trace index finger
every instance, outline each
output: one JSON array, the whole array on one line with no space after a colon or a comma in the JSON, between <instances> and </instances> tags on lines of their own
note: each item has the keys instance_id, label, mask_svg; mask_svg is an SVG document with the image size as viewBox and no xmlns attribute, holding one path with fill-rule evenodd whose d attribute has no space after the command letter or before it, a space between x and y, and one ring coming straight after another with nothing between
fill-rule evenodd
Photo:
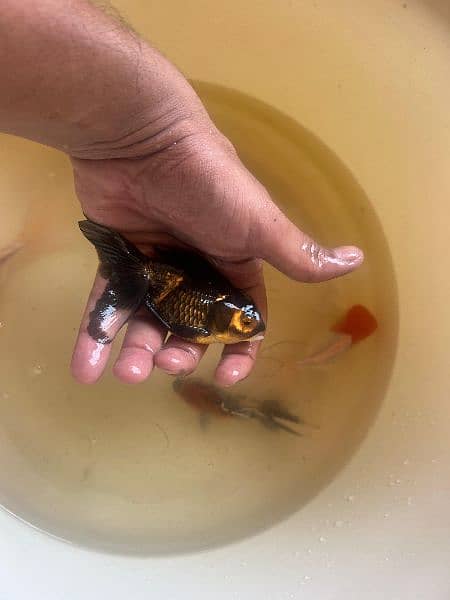
<instances>
[{"instance_id":1,"label":"index finger","mask_svg":"<svg viewBox=\"0 0 450 600\"><path fill-rule=\"evenodd\" d=\"M230 386L249 376L255 364L256 357L262 341L247 341L225 346L214 376L217 383L222 386ZM235 287L242 290L252 297L267 326L267 303L263 272L262 261L254 259L238 263L216 263L219 268Z\"/></svg>"}]
</instances>

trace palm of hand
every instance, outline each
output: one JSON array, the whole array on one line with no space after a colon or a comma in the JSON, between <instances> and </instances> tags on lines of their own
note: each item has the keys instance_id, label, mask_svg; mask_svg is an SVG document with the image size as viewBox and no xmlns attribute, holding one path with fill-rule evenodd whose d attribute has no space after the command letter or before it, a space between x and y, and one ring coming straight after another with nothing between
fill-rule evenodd
<instances>
[{"instance_id":1,"label":"palm of hand","mask_svg":"<svg viewBox=\"0 0 450 600\"><path fill-rule=\"evenodd\" d=\"M83 211L91 220L119 231L145 253L151 254L153 244L170 244L190 246L202 251L236 286L247 291L261 307L265 308L265 295L260 261L253 256L249 238L251 223L246 220L245 203L229 190L240 189L242 198L243 189L258 185L241 164L230 147L221 140L214 145L200 146L200 151L180 146L168 156L149 157L138 160L90 161L73 159L76 187ZM146 378L156 366L171 374L188 373L195 370L207 346L186 342L172 335L163 345L167 333L152 315L141 309L136 315L120 314L119 319L110 326L109 337L113 338L128 318L128 328L119 357L114 367L115 375L127 382L139 382ZM89 316L105 286L105 281L97 274L81 326L75 350L72 367L75 377L81 381L90 383L96 381L106 367L111 345L101 345L90 338L86 330ZM216 373L217 382L227 385L246 376L252 368L258 344L248 342L226 347ZM217 171L217 164L237 181L230 185L231 178L222 178ZM205 154L210 157L209 165Z\"/></svg>"},{"instance_id":2,"label":"palm of hand","mask_svg":"<svg viewBox=\"0 0 450 600\"><path fill-rule=\"evenodd\" d=\"M210 133L187 136L161 150L136 159L90 160L73 159L76 189L84 212L91 220L119 231L148 255L154 244L174 244L192 247L201 252L236 286L250 294L265 317L266 303L261 259L266 260L290 277L302 281L320 281L341 275L356 268L363 260L362 251L352 247L329 249L322 247L295 227L272 202L266 190L242 165L230 143L213 128ZM128 320L127 330L119 356L114 366L114 373L125 382L139 382L147 378L155 366L171 374L190 373L196 368L207 346L187 342L172 335L164 342L168 332L149 314L139 311ZM110 345L96 343L86 331L89 315L105 287L105 281L97 274L81 325L72 363L73 374L80 382L94 383L104 371L110 352ZM243 342L225 347L214 376L220 385L230 385L246 377L252 368L260 342ZM111 340L130 315L120 313L108 333Z\"/></svg>"}]
</instances>

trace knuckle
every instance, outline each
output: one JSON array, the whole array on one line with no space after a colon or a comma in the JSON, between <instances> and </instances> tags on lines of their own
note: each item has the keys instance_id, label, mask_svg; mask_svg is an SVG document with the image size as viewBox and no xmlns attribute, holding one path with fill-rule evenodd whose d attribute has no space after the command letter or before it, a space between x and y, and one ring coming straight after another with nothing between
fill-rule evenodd
<instances>
[{"instance_id":1,"label":"knuckle","mask_svg":"<svg viewBox=\"0 0 450 600\"><path fill-rule=\"evenodd\" d=\"M307 260L305 264L306 269L305 276L308 282L319 282L323 280L325 275L325 270L329 262L330 256L330 250L316 243L314 240L308 239L301 244L301 249Z\"/></svg>"}]
</instances>

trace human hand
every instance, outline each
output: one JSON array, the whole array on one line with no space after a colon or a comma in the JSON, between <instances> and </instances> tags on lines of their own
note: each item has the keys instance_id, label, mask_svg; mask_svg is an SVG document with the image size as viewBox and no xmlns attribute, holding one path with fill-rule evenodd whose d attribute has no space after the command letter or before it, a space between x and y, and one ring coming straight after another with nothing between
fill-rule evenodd
<instances>
[{"instance_id":1,"label":"human hand","mask_svg":"<svg viewBox=\"0 0 450 600\"><path fill-rule=\"evenodd\" d=\"M73 158L76 187L84 213L90 219L119 231L145 253L149 253L153 244L174 244L194 248L202 252L234 285L250 294L260 309L265 312L265 298L262 261L266 260L288 276L299 281L321 281L347 273L362 262L362 252L352 247L329 249L323 248L296 228L272 202L266 190L243 166L229 141L219 133L195 98L195 110L186 112L189 116L164 130L163 139L149 135L144 144L118 151L114 148L114 157L123 153L130 157L107 160ZM189 373L196 368L207 347L172 336L164 343L167 332L151 314L143 309L130 318L121 351L114 367L114 373L123 381L131 383L143 381L155 366L170 374ZM97 275L82 323L72 362L73 375L81 382L91 383L96 381L106 366L111 348L109 344L103 345L92 339L87 332L88 317L105 286L105 281ZM216 381L222 385L231 385L250 374L260 342L242 342L225 347L215 375ZM122 312L110 324L108 335L113 338L129 315ZM189 106L193 96L181 101Z\"/></svg>"},{"instance_id":2,"label":"human hand","mask_svg":"<svg viewBox=\"0 0 450 600\"><path fill-rule=\"evenodd\" d=\"M0 99L0 131L31 139L66 152L73 161L76 189L87 218L117 230L146 252L155 242L187 245L200 251L222 271L236 287L249 291L262 313L265 307L262 261L267 261L288 276L299 281L320 281L350 272L362 262L362 252L355 248L325 249L304 235L273 204L265 188L243 167L230 143L215 128L194 90L176 68L136 33L111 9L104 11L90 0L20 0L4 0L0 11L2 92ZM174 374L193 371L207 348L171 337L163 344L167 332L150 315L143 312L131 316L124 342L113 371L127 383L145 380L155 366ZM92 340L86 330L88 317L106 283L97 275L81 327L72 362L73 375L81 382L94 383L104 370L112 347ZM216 372L217 383L229 385L249 375L259 343L241 343L226 347ZM108 335L112 339L130 315L119 312L109 315Z\"/></svg>"}]
</instances>

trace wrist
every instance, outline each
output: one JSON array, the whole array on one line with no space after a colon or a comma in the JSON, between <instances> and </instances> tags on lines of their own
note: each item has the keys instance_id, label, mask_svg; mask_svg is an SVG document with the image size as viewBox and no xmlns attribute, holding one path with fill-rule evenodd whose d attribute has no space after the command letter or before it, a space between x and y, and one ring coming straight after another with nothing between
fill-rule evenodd
<instances>
[{"instance_id":1,"label":"wrist","mask_svg":"<svg viewBox=\"0 0 450 600\"><path fill-rule=\"evenodd\" d=\"M4 51L0 56L0 70L3 74L3 84L0 102L0 130L37 141L78 157L109 158L140 155L148 145L156 149L192 131L201 122L206 122L205 111L189 84L169 62L119 21L107 15L86 0L63 2L59 0L24 1L6 0L0 18L0 29Z\"/></svg>"},{"instance_id":2,"label":"wrist","mask_svg":"<svg viewBox=\"0 0 450 600\"><path fill-rule=\"evenodd\" d=\"M173 146L191 138L210 134L217 131L198 98L193 99L174 95L169 99L165 98L157 99L152 93L146 105L137 110L131 97L129 107L123 106L119 115L111 120L102 117L102 120L83 125L84 135L78 137L77 143L63 149L66 153L75 158L86 159L137 159L161 153Z\"/></svg>"}]
</instances>

